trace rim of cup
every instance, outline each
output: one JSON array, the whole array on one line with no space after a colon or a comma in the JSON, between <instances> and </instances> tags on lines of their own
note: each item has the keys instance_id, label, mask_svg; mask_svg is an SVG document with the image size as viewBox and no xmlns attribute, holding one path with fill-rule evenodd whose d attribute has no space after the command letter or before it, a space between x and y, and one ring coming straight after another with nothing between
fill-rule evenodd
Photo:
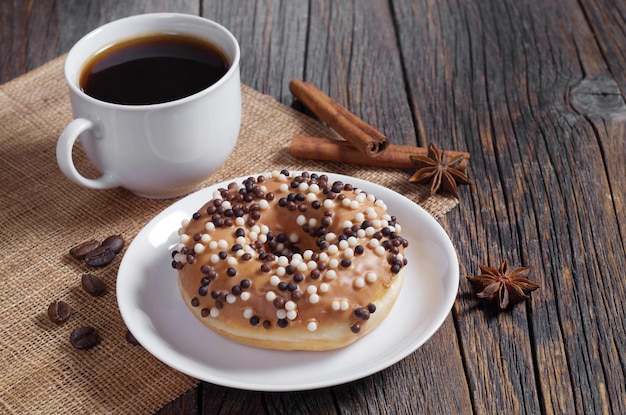
<instances>
[{"instance_id":1,"label":"rim of cup","mask_svg":"<svg viewBox=\"0 0 626 415\"><path fill-rule=\"evenodd\" d=\"M102 25L83 36L69 51L64 66L64 75L69 87L74 93L91 102L103 106L128 110L135 110L156 109L179 105L185 102L196 100L219 88L231 78L238 69L240 58L240 49L238 41L232 33L222 25L212 20L196 15L177 13L147 13L121 18ZM85 63L104 48L124 40L143 35L155 34L161 32L184 34L210 41L220 48L230 59L228 71L216 82L206 88L191 95L171 101L153 104L132 105L113 103L97 99L85 93L79 86L79 79L84 69ZM92 39L104 36L103 32L113 31L118 27L127 25L131 22L149 23L153 28L149 30L141 29L131 29L131 33L116 37L112 37L93 48L89 47L88 51L83 58L75 56L82 53ZM208 39L195 33L184 30L184 22L207 25L221 34L232 43L229 47L235 48L233 56L224 46L213 39ZM177 30L159 28L164 23L158 23L166 19L170 20L166 23L180 28ZM74 61L80 59L79 63Z\"/></svg>"}]
</instances>

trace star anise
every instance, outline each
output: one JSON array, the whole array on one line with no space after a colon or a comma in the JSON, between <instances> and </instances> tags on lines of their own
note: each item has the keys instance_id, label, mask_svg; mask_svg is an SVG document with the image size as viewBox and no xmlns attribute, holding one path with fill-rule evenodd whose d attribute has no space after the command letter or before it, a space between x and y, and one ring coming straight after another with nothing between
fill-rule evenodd
<instances>
[{"instance_id":1,"label":"star anise","mask_svg":"<svg viewBox=\"0 0 626 415\"><path fill-rule=\"evenodd\" d=\"M467 185L471 183L470 179L466 175L463 169L459 167L464 158L464 155L459 155L448 160L444 150L439 150L432 142L428 147L428 156L410 156L412 162L417 170L408 181L412 182L430 185L430 194L431 196L441 189L456 195L458 185Z\"/></svg>"},{"instance_id":2,"label":"star anise","mask_svg":"<svg viewBox=\"0 0 626 415\"><path fill-rule=\"evenodd\" d=\"M526 278L531 269L531 266L522 267L509 270L508 262L505 258L499 269L486 266L480 265L481 274L477 276L467 277L476 291L480 291L475 295L479 298L489 301L497 300L500 309L504 309L510 304L514 304L520 302L529 298L528 294L541 286L531 281Z\"/></svg>"}]
</instances>

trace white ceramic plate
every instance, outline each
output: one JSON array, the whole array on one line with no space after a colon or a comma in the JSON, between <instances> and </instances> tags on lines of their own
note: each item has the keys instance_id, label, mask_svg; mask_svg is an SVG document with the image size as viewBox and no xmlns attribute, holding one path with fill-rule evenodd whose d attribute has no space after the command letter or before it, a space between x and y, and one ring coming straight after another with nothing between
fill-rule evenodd
<instances>
[{"instance_id":1,"label":"white ceramic plate","mask_svg":"<svg viewBox=\"0 0 626 415\"><path fill-rule=\"evenodd\" d=\"M117 295L120 312L128 328L145 349L166 364L195 378L223 386L260 391L296 391L337 385L364 377L386 368L412 353L433 335L448 315L458 292L459 271L456 253L448 236L435 219L412 201L387 188L352 177L326 173L331 180L342 180L385 200L390 214L397 216L402 228L402 235L409 240L407 256L409 262L405 270L405 285L388 318L373 332L347 347L333 351L317 352L298 351L290 352L259 349L238 344L213 333L194 317L183 302L176 281L176 271L172 269L170 251L177 242L177 232L182 220L188 218L212 197L213 191L234 181L241 183L246 177L231 180L201 190L178 201L156 216L137 236L129 246L120 265L117 282Z\"/></svg>"}]
</instances>

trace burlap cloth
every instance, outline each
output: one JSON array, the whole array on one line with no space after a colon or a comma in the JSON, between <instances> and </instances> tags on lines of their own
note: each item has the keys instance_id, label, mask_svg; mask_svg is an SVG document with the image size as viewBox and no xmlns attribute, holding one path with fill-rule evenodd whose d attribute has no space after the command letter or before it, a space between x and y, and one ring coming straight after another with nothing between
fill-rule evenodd
<instances>
[{"instance_id":1,"label":"burlap cloth","mask_svg":"<svg viewBox=\"0 0 626 415\"><path fill-rule=\"evenodd\" d=\"M139 346L133 346L125 340L126 329L118 311L115 294L116 274L121 255L108 267L93 271L69 257L68 250L76 244L91 238L101 239L113 234L122 234L128 244L148 221L174 201L142 199L122 189L99 191L81 188L64 177L56 165L55 148L58 135L72 115L63 76L63 56L0 87L0 181L2 188L0 197L0 414L83 414L88 413L139 414L152 413L197 384L196 380L167 367ZM297 134L333 137L332 133L319 123L243 85L243 123L237 148L225 165L206 181L207 185L235 177L282 168L313 171L327 171L351 175L386 186L414 200L437 218L458 204L455 198L427 197L424 188L409 184L407 172L361 167L335 163L305 162L291 158L287 151L291 137ZM91 350L79 351L70 346L69 336L72 329L84 325L95 326L102 336L102 343ZM61 326L53 325L46 316L47 304L57 299L68 302L74 311L70 320ZM80 275L89 271L102 278L108 284L108 293L102 297L91 297L80 287ZM79 150L76 157L90 168Z\"/></svg>"}]
</instances>

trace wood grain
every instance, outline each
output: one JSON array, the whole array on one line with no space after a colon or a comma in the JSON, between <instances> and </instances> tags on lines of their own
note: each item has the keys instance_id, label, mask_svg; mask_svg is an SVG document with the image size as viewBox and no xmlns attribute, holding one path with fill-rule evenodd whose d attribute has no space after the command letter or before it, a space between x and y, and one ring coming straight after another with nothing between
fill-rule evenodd
<instances>
[{"instance_id":1,"label":"wood grain","mask_svg":"<svg viewBox=\"0 0 626 415\"><path fill-rule=\"evenodd\" d=\"M626 413L626 316L623 271L626 267L626 38L626 3L616 0L490 0L480 1L442 0L190 1L179 0L96 2L39 0L27 2L3 2L0 8L0 82L6 82L67 51L78 38L98 25L126 15L155 11L175 11L203 15L223 23L240 40L242 81L288 105L294 102L287 85L296 77L312 83L385 134L395 144L427 146L431 141L441 148L471 152L468 172L475 185L460 190L461 204L441 221L457 249L462 272L458 298L450 316L433 338L406 359L368 378L335 387L294 393L247 392L204 383L163 408L159 414L262 413L266 414L335 413L577 413ZM503 312L477 301L464 277L478 273L478 264L498 266L505 257L513 266L534 265L530 278L542 285L529 301Z\"/></svg>"},{"instance_id":2,"label":"wood grain","mask_svg":"<svg viewBox=\"0 0 626 415\"><path fill-rule=\"evenodd\" d=\"M456 245L465 248L458 252L468 274L478 273L477 263L497 265L506 257L517 265L534 264L532 278L543 285L529 303L504 314L478 308L467 283L461 283L461 298L455 308L474 408L477 413L608 413L618 413L624 409L624 365L616 351L623 350L623 325L617 329L610 319L623 317L623 305L613 299L623 297L623 284L616 284L613 277L624 264L623 233L619 229L613 198L623 193L623 186L615 193L607 174L607 158L602 146L613 145L612 159L623 158L624 148L615 148L622 139L573 111L566 99L569 89L584 77L580 63L601 72L600 53L582 10L573 2L544 2L540 5L528 2L450 3L448 7L427 2L398 4L398 15L416 22L400 23L400 42L422 43L433 53L405 56L406 66L425 66L423 80L408 84L416 103L417 117L424 131L449 140L448 148L467 148L472 155L471 170L476 186L461 206L444 219ZM609 380L608 367L615 368L615 378ZM609 169L623 169L623 165L610 164ZM425 96L426 107L419 105Z\"/></svg>"},{"instance_id":3,"label":"wood grain","mask_svg":"<svg viewBox=\"0 0 626 415\"><path fill-rule=\"evenodd\" d=\"M241 49L241 75L243 82L257 90L274 97L280 102L289 105L293 100L289 88L289 82L295 78L302 78L304 65L307 35L308 2L300 0L290 1L281 1L277 0L261 1L234 0L232 1L204 1L203 6L203 16L219 22L229 29L239 41Z\"/></svg>"}]
</instances>

